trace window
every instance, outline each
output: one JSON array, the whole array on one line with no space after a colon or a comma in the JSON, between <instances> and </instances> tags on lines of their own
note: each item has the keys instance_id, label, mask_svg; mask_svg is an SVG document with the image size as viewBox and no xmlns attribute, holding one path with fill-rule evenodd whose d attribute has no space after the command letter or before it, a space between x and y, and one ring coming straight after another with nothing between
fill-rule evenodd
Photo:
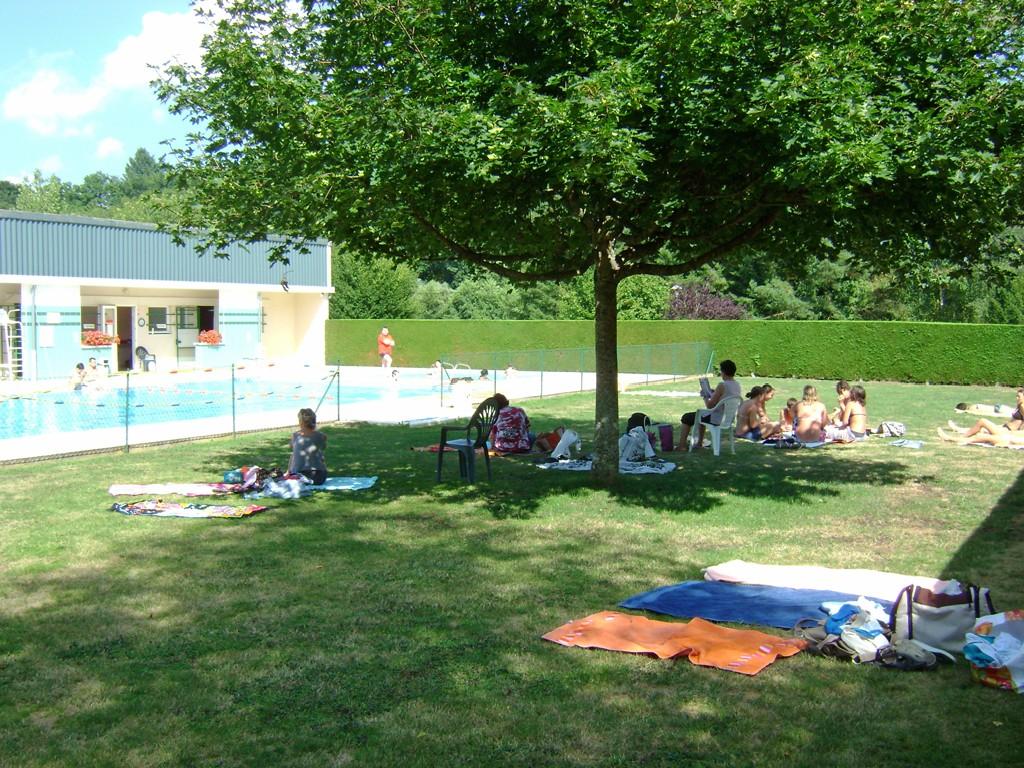
<instances>
[{"instance_id":1,"label":"window","mask_svg":"<svg viewBox=\"0 0 1024 768\"><path fill-rule=\"evenodd\" d=\"M96 306L82 306L80 312L81 331L96 330L99 319L99 308Z\"/></svg>"},{"instance_id":2,"label":"window","mask_svg":"<svg viewBox=\"0 0 1024 768\"><path fill-rule=\"evenodd\" d=\"M165 334L169 333L168 318L168 307L148 307L148 320L149 330L151 334Z\"/></svg>"}]
</instances>

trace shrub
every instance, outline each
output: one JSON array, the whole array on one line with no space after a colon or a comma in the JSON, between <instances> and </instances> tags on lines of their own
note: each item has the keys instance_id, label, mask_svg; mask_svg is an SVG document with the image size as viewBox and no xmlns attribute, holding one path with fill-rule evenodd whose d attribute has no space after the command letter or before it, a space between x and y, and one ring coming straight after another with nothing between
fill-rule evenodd
<instances>
[{"instance_id":1,"label":"shrub","mask_svg":"<svg viewBox=\"0 0 1024 768\"><path fill-rule=\"evenodd\" d=\"M698 285L687 284L673 286L668 308L665 317L671 320L696 319L710 319L731 320L742 319L745 313L743 308L727 297L713 292L707 284Z\"/></svg>"}]
</instances>

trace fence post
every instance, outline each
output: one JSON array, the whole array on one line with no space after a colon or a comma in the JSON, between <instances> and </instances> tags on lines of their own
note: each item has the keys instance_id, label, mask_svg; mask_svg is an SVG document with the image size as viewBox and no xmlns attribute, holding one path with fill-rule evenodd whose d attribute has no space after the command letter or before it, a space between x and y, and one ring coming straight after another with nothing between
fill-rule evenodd
<instances>
[{"instance_id":1,"label":"fence post","mask_svg":"<svg viewBox=\"0 0 1024 768\"><path fill-rule=\"evenodd\" d=\"M545 358L544 351L542 348L540 351L540 388L539 397L543 398L543 386L544 376Z\"/></svg>"},{"instance_id":2,"label":"fence post","mask_svg":"<svg viewBox=\"0 0 1024 768\"><path fill-rule=\"evenodd\" d=\"M651 368L652 362L651 345L645 345L646 369L646 377L645 384L649 385L650 381Z\"/></svg>"},{"instance_id":3,"label":"fence post","mask_svg":"<svg viewBox=\"0 0 1024 768\"><path fill-rule=\"evenodd\" d=\"M585 352L585 348L579 348L579 363L578 365L580 377L580 392L584 391L584 371L583 371L585 362L584 359Z\"/></svg>"},{"instance_id":4,"label":"fence post","mask_svg":"<svg viewBox=\"0 0 1024 768\"><path fill-rule=\"evenodd\" d=\"M130 394L130 379L131 371L126 371L125 390L125 401L124 410L125 432L125 451L127 454L130 450L129 443L129 432Z\"/></svg>"},{"instance_id":5,"label":"fence post","mask_svg":"<svg viewBox=\"0 0 1024 768\"><path fill-rule=\"evenodd\" d=\"M236 401L235 378L235 364L231 363L231 410L232 432L232 436L233 438L237 437L236 430Z\"/></svg>"},{"instance_id":6,"label":"fence post","mask_svg":"<svg viewBox=\"0 0 1024 768\"><path fill-rule=\"evenodd\" d=\"M340 396L340 375L341 365L339 361L335 374L336 384L336 394L337 416L337 421L340 422L340 411L341 407Z\"/></svg>"}]
</instances>

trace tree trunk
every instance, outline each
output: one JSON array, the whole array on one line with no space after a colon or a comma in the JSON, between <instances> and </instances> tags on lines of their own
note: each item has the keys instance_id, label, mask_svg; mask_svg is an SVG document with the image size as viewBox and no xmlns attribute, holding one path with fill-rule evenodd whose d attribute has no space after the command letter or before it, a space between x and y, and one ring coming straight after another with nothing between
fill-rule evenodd
<instances>
[{"instance_id":1,"label":"tree trunk","mask_svg":"<svg viewBox=\"0 0 1024 768\"><path fill-rule=\"evenodd\" d=\"M603 247L598 259L594 279L595 311L595 343L596 389L593 476L600 485L611 485L618 477L618 450L619 428L618 398L617 327L617 309L616 305L617 281L611 243Z\"/></svg>"}]
</instances>

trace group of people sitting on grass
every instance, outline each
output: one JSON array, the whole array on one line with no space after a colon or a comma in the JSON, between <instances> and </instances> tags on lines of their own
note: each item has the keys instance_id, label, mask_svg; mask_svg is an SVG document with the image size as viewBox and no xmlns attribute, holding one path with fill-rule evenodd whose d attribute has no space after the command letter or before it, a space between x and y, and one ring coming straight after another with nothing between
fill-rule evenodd
<instances>
[{"instance_id":1,"label":"group of people sitting on grass","mask_svg":"<svg viewBox=\"0 0 1024 768\"><path fill-rule=\"evenodd\" d=\"M768 402L775 397L775 389L769 384L754 386L743 399L741 387L735 379L736 365L730 360L724 360L720 365L722 380L711 394L704 399L706 408L711 412L702 416L696 448L700 447L703 437L704 424L720 424L726 399L733 398L742 400L737 410L735 437L754 441L791 436L803 443L838 442L851 442L863 439L868 435L865 388L858 385L852 386L843 379L836 383L838 405L831 411L820 401L816 388L810 385L804 387L802 399L791 398L782 410L778 421L772 421L767 414ZM695 425L696 412L688 412L681 417L682 429L676 450L686 450L689 436Z\"/></svg>"},{"instance_id":2,"label":"group of people sitting on grass","mask_svg":"<svg viewBox=\"0 0 1024 768\"><path fill-rule=\"evenodd\" d=\"M1011 413L1009 421L1002 425L997 425L988 419L982 418L969 428L960 427L952 421L947 422L953 435L939 428L938 433L941 439L962 445L979 444L1001 447L1024 447L1024 386L1016 390L1016 409Z\"/></svg>"}]
</instances>

